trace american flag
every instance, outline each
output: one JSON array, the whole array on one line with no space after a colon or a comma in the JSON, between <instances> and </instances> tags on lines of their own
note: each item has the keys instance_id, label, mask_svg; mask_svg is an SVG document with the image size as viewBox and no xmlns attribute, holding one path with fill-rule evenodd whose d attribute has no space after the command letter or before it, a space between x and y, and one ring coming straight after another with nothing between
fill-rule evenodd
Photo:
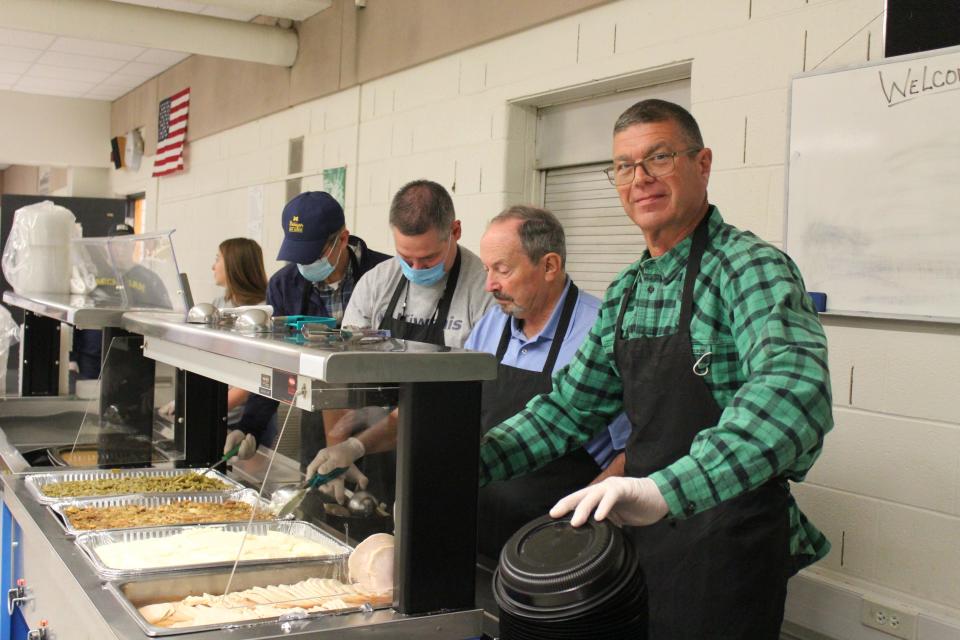
<instances>
[{"instance_id":1,"label":"american flag","mask_svg":"<svg viewBox=\"0 0 960 640\"><path fill-rule=\"evenodd\" d=\"M184 168L183 155L187 125L190 91L189 87L178 92L160 103L159 112L157 148L152 176L156 177L168 175Z\"/></svg>"}]
</instances>

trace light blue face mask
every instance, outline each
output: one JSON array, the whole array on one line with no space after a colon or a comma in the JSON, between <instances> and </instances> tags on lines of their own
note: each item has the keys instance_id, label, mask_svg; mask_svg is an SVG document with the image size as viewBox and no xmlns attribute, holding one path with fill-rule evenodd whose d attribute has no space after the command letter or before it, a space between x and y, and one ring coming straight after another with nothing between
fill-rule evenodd
<instances>
[{"instance_id":1,"label":"light blue face mask","mask_svg":"<svg viewBox=\"0 0 960 640\"><path fill-rule=\"evenodd\" d=\"M342 252L342 245L333 264L329 259L325 256L314 262L306 265L298 264L297 266L298 270L303 277L309 281L314 283L326 280L333 272Z\"/></svg>"},{"instance_id":2,"label":"light blue face mask","mask_svg":"<svg viewBox=\"0 0 960 640\"><path fill-rule=\"evenodd\" d=\"M415 269L400 257L396 256L401 268L403 274L411 283L423 286L430 286L442 279L445 273L445 260L431 267L422 269Z\"/></svg>"}]
</instances>

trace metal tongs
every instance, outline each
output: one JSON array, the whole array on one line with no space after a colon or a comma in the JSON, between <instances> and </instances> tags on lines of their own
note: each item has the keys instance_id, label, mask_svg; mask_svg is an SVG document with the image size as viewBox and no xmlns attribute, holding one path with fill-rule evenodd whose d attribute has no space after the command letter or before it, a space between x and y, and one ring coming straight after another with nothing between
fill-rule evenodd
<instances>
[{"instance_id":1,"label":"metal tongs","mask_svg":"<svg viewBox=\"0 0 960 640\"><path fill-rule=\"evenodd\" d=\"M353 327L334 328L322 323L304 323L301 328L301 335L309 342L329 344L370 344L385 341L391 337L391 332L387 330Z\"/></svg>"},{"instance_id":2,"label":"metal tongs","mask_svg":"<svg viewBox=\"0 0 960 640\"><path fill-rule=\"evenodd\" d=\"M348 467L338 467L325 474L317 474L303 485L279 511L277 517L282 519L294 512L300 506L309 490L320 486L338 477L347 471Z\"/></svg>"}]
</instances>

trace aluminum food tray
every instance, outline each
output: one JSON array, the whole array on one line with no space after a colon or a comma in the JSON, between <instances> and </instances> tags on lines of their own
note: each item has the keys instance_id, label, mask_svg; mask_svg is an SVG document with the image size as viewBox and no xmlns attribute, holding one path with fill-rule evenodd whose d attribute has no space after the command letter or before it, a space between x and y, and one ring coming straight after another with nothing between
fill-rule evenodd
<instances>
[{"instance_id":1,"label":"aluminum food tray","mask_svg":"<svg viewBox=\"0 0 960 640\"><path fill-rule=\"evenodd\" d=\"M92 498L113 497L103 495L59 497L52 497L44 495L41 489L48 484L71 481L95 480L111 477L144 477L149 476L172 477L191 471L202 474L206 469L192 469L176 468L174 469L97 469L58 471L28 475L25 480L26 485L33 496L42 504L51 504L79 499ZM226 484L228 488L223 491L229 491L244 488L242 484L226 476L218 471L214 470L207 473L208 477L212 477L220 480ZM163 493L157 493L145 494L132 492L118 495L166 495Z\"/></svg>"},{"instance_id":2,"label":"aluminum food tray","mask_svg":"<svg viewBox=\"0 0 960 640\"><path fill-rule=\"evenodd\" d=\"M285 564L293 562L318 561L337 563L345 562L352 549L310 523L299 521L281 521L265 522L259 521L249 525L245 522L216 525L197 524L120 530L92 531L80 534L74 543L84 552L98 574L107 579L118 579L174 571L228 567L233 565L233 560L193 564L184 564L136 569L118 569L106 565L98 554L98 548L107 544L166 538L200 528L210 528L234 532L248 531L254 535L265 535L269 532L277 532L298 537L310 541L327 545L334 550L330 555L246 560L239 562L238 566L269 564Z\"/></svg>"},{"instance_id":3,"label":"aluminum food tray","mask_svg":"<svg viewBox=\"0 0 960 640\"><path fill-rule=\"evenodd\" d=\"M127 612L148 636L169 636L204 631L218 630L223 631L232 626L268 625L277 622L279 618L272 618L178 628L165 628L148 623L137 608L149 604L179 601L188 596L195 595L223 593L230 574L229 569L216 572L203 572L199 571L148 575L137 579L106 582L105 588L115 596ZM231 583L231 591L241 591L257 586L295 583L311 577L332 578L348 583L346 563L299 562L276 566L265 565L238 567ZM363 610L357 607L341 610L308 614L307 618L354 613ZM374 609L389 608L389 605L375 605Z\"/></svg>"},{"instance_id":4,"label":"aluminum food tray","mask_svg":"<svg viewBox=\"0 0 960 640\"><path fill-rule=\"evenodd\" d=\"M231 500L245 502L253 507L262 509L272 514L273 512L268 502L258 497L258 492L249 488L230 492L204 493L138 494L109 497L78 499L50 504L50 508L58 517L67 534L76 536L93 531L75 528L65 513L65 509L72 506L81 507L108 507L129 504L148 506L155 506L190 500L195 502L210 503L221 503ZM99 531L118 531L132 529L149 529L154 527L129 527L125 529L111 529ZM200 524L200 526L219 524L214 522Z\"/></svg>"},{"instance_id":5,"label":"aluminum food tray","mask_svg":"<svg viewBox=\"0 0 960 640\"><path fill-rule=\"evenodd\" d=\"M117 459L112 461L109 459L102 462L98 461L92 464L86 465L71 464L65 460L64 456L74 451L82 453L99 453L97 443L87 444L52 446L48 448L48 453L51 463L56 467L76 469L110 469L119 465L128 464L131 460L124 460L122 456L112 456ZM153 464L170 462L170 456L159 448L154 447L150 450ZM142 458L134 462L143 462Z\"/></svg>"}]
</instances>

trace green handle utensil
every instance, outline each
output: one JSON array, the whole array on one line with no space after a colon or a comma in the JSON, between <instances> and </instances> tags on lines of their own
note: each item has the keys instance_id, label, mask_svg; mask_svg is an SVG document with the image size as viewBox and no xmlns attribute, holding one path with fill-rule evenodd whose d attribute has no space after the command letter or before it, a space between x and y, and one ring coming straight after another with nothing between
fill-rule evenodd
<instances>
[{"instance_id":1,"label":"green handle utensil","mask_svg":"<svg viewBox=\"0 0 960 640\"><path fill-rule=\"evenodd\" d=\"M339 467L325 474L317 474L307 481L278 512L278 518L283 518L294 512L301 504L307 492L312 489L320 486L338 477L347 471L347 467Z\"/></svg>"},{"instance_id":2,"label":"green handle utensil","mask_svg":"<svg viewBox=\"0 0 960 640\"><path fill-rule=\"evenodd\" d=\"M238 454L241 445L237 445L226 453L219 461L204 471L201 476L205 475L215 468L220 466L228 460L234 456Z\"/></svg>"}]
</instances>

